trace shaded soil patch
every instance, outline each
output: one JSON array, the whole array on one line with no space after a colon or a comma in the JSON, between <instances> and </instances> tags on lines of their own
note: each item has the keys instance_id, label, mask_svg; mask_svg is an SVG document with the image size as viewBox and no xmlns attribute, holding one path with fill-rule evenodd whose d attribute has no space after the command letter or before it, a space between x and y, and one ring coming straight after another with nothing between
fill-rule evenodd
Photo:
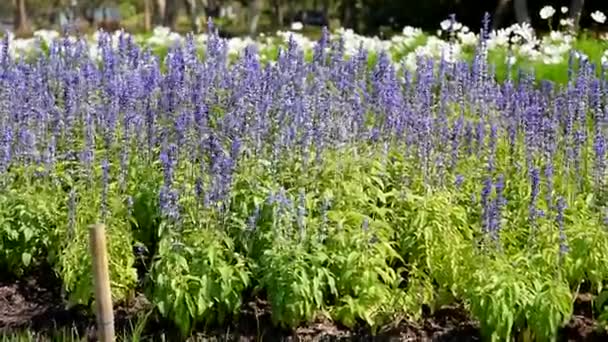
<instances>
[{"instance_id":1,"label":"shaded soil patch","mask_svg":"<svg viewBox=\"0 0 608 342\"><path fill-rule=\"evenodd\" d=\"M292 331L283 330L272 325L270 306L266 301L256 298L245 303L237 321L226 326L209 329L204 333L196 333L191 340L244 341L367 341L378 340L419 341L476 341L480 340L476 323L469 318L463 309L455 307L442 309L418 323L403 321L384 328L374 337L367 329L347 329L327 320L320 320ZM75 329L79 334L91 340L95 340L95 318L83 308L66 309L58 283L52 279L40 280L35 277L30 277L22 280L12 282L0 281L0 332L8 332L28 329L33 332L50 333L59 329ZM128 304L117 306L115 310L115 324L118 336L122 332L128 332L137 322L138 316L150 311L151 305L143 295L139 295ZM146 340L160 340L162 334L170 341L176 332L168 322L159 320L153 315L145 328L144 336Z\"/></svg>"},{"instance_id":2,"label":"shaded soil patch","mask_svg":"<svg viewBox=\"0 0 608 342\"><path fill-rule=\"evenodd\" d=\"M270 305L262 299L256 298L245 303L238 319L227 326L208 329L203 333L196 333L191 340L244 341L431 341L482 341L478 322L472 319L462 306L445 306L433 313L429 313L419 322L402 321L386 326L374 336L366 329L347 329L326 320L320 320L292 331L278 329L272 325ZM80 336L85 336L94 341L95 335L95 318L83 308L66 309L60 290L59 282L51 276L50 270L44 270L33 277L28 277L18 281L0 280L0 332L9 332L27 329L34 332L51 333L60 329L76 329ZM560 330L560 341L608 341L608 335L591 316L590 303L592 296L582 295L576 300L575 313L570 322ZM115 323L118 334L128 333L142 315L150 311L152 306L143 295L138 295L128 303L115 307ZM160 340L162 334L171 341L176 331L168 322L159 320L153 314L145 327L144 340Z\"/></svg>"},{"instance_id":3,"label":"shaded soil patch","mask_svg":"<svg viewBox=\"0 0 608 342\"><path fill-rule=\"evenodd\" d=\"M593 303L593 295L589 293L579 293L575 299L573 310L573 315L567 325L560 330L560 341L608 341L608 332L602 328L594 318Z\"/></svg>"},{"instance_id":4,"label":"shaded soil patch","mask_svg":"<svg viewBox=\"0 0 608 342\"><path fill-rule=\"evenodd\" d=\"M39 331L43 331L57 327L69 326L86 320L86 316L76 308L69 310L63 304L59 283L52 275L52 270L42 269L36 272L36 276L30 276L16 281L6 280L0 280L0 329L6 330L27 327Z\"/></svg>"}]
</instances>

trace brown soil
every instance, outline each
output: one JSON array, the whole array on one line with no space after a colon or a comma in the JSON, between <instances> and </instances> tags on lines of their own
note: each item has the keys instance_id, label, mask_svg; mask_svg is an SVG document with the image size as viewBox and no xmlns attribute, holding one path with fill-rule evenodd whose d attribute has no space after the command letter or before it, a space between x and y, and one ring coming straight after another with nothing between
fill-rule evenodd
<instances>
[{"instance_id":1,"label":"brown soil","mask_svg":"<svg viewBox=\"0 0 608 342\"><path fill-rule=\"evenodd\" d=\"M30 277L15 281L7 280L0 281L0 329L8 329L19 328L27 326L35 330L44 330L62 326L75 322L82 321L83 316L77 309L67 310L61 299L60 287L57 284L51 277Z\"/></svg>"},{"instance_id":2,"label":"brown soil","mask_svg":"<svg viewBox=\"0 0 608 342\"><path fill-rule=\"evenodd\" d=\"M271 325L269 304L257 298L245 304L239 321L221 329L213 329L205 333L197 333L192 340L273 341L443 341L481 341L479 326L461 306L447 306L426 317L420 322L401 321L381 329L376 336L372 336L369 331L362 329L349 330L328 321L321 320L293 331L283 331ZM29 329L36 332L51 332L61 328L76 328L80 335L94 341L95 331L95 319L84 310L76 308L67 310L63 301L57 281L49 277L38 276L16 281L0 281L0 332L8 332L23 329ZM581 295L576 301L574 318L560 331L560 341L608 341L608 334L601 332L597 324L591 316L590 303L592 296ZM139 295L127 305L118 306L115 311L116 327L118 331L128 331L137 320L138 315L149 311L151 307L143 295ZM172 328L164 322L150 320L146 328L146 340L157 340L163 334L171 335ZM41 274L52 274L50 271Z\"/></svg>"},{"instance_id":3,"label":"brown soil","mask_svg":"<svg viewBox=\"0 0 608 342\"><path fill-rule=\"evenodd\" d=\"M574 304L573 316L568 324L561 329L560 341L608 341L608 333L594 320L593 301L593 295L586 293L577 294Z\"/></svg>"}]
</instances>

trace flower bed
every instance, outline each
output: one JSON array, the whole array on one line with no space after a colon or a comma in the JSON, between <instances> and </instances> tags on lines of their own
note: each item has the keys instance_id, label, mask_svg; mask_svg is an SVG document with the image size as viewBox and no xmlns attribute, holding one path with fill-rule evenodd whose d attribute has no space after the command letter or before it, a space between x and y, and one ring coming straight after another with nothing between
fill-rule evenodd
<instances>
[{"instance_id":1,"label":"flower bed","mask_svg":"<svg viewBox=\"0 0 608 342\"><path fill-rule=\"evenodd\" d=\"M360 48L348 57L348 45L325 34L308 55L293 38L273 63L264 63L255 46L246 47L234 60L230 58L229 42L211 34L201 57L193 37L168 49L164 62L124 34L116 39L103 33L98 36L99 62L90 58L87 42L68 38L51 42L48 52L26 61L13 58L5 41L0 52L0 265L18 278L45 264L53 269L60 281L68 304L89 306L93 300L86 226L103 221L108 227L110 270L114 302L126 302L143 291L158 315L187 335L200 326L218 326L236 319L247 296L263 297L270 305L272 325L289 330L324 317L347 327L366 326L373 332L400 317L415 320L446 305L460 305L479 321L481 332L488 339L505 340L518 335L550 340L573 318L575 298L582 291L595 298L593 310L598 326L605 320L608 238L606 143L608 136L608 103L604 69L573 53L563 86L520 71L518 77L497 82L494 65L488 62L489 39L477 43L473 60L417 57L415 70L397 69L389 54Z\"/></svg>"}]
</instances>

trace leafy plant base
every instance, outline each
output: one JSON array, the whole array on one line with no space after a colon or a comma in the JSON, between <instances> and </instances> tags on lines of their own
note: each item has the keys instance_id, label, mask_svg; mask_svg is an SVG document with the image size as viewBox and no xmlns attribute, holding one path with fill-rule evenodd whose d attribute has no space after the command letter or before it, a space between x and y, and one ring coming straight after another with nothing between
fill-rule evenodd
<instances>
[{"instance_id":1,"label":"leafy plant base","mask_svg":"<svg viewBox=\"0 0 608 342\"><path fill-rule=\"evenodd\" d=\"M94 317L76 309L66 310L65 305L61 300L59 283L42 278L45 272L38 272L36 276L29 277L17 282L0 282L0 339L4 338L9 340L21 336L39 336L42 341L57 335L68 336L68 340L81 340L95 336L95 321ZM270 307L267 302L260 299L250 299L244 303L238 320L203 332L196 330L189 340L197 340L216 337L222 339L247 341L264 340L280 340L295 337L298 341L339 340L347 340L371 337L370 331L362 328L347 329L328 321L319 320L291 331L279 329L272 325ZM478 325L461 306L445 306L415 322L403 321L388 325L380 329L376 337L382 339L386 338L404 340L428 341L432 340L449 341L477 341L481 339ZM138 295L130 302L115 308L116 325L118 336L124 336L130 341L133 327L137 325L139 319L150 311L150 305L142 295ZM608 337L608 333L598 331L597 322L576 312L569 324L560 331L560 339L581 341L602 340ZM168 321L156 321L154 314L144 327L143 335L146 339L164 336L174 336Z\"/></svg>"}]
</instances>

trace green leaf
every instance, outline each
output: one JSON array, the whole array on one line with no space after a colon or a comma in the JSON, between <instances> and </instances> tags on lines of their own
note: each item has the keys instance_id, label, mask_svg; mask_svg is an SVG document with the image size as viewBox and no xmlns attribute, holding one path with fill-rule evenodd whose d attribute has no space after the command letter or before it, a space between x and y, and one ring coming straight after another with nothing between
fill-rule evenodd
<instances>
[{"instance_id":1,"label":"green leaf","mask_svg":"<svg viewBox=\"0 0 608 342\"><path fill-rule=\"evenodd\" d=\"M27 267L29 266L31 262L32 256L30 253L24 252L21 256L22 263Z\"/></svg>"},{"instance_id":2,"label":"green leaf","mask_svg":"<svg viewBox=\"0 0 608 342\"><path fill-rule=\"evenodd\" d=\"M598 312L602 312L603 307L607 304L608 296L608 290L603 290L594 300L596 309Z\"/></svg>"},{"instance_id":3,"label":"green leaf","mask_svg":"<svg viewBox=\"0 0 608 342\"><path fill-rule=\"evenodd\" d=\"M23 233L25 240L25 242L29 242L33 236L34 235L34 231L31 228L27 227L23 229Z\"/></svg>"},{"instance_id":4,"label":"green leaf","mask_svg":"<svg viewBox=\"0 0 608 342\"><path fill-rule=\"evenodd\" d=\"M197 314L197 309L194 302L192 298L192 295L188 293L185 293L185 299L186 305L188 309L190 316L195 317Z\"/></svg>"}]
</instances>

